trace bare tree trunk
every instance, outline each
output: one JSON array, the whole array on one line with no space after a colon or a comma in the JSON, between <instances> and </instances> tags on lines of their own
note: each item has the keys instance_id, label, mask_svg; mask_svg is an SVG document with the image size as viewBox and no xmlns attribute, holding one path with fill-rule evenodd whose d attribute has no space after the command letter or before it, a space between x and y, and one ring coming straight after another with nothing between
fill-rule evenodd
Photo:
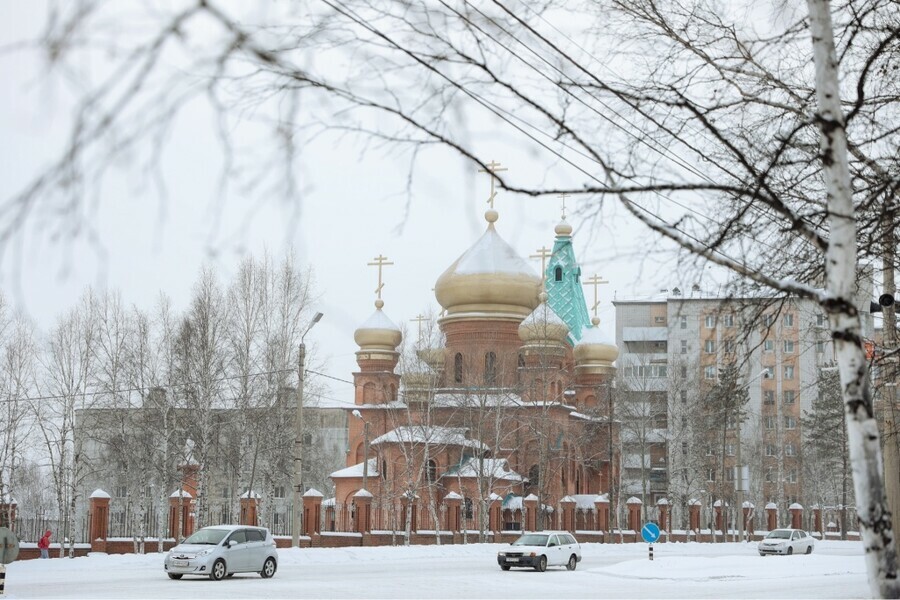
<instances>
[{"instance_id":1,"label":"bare tree trunk","mask_svg":"<svg viewBox=\"0 0 900 600\"><path fill-rule=\"evenodd\" d=\"M818 107L816 118L820 126L822 158L827 186L827 203L830 238L826 258L826 288L830 298L823 304L830 318L846 408L847 427L861 535L865 548L871 591L875 597L900 598L900 583L897 576L897 556L882 472L882 459L877 425L874 416L865 355L862 344L860 316L852 301L856 272L856 225L850 180L845 125L840 102L840 92L829 0L807 0L813 46Z\"/></svg>"}]
</instances>

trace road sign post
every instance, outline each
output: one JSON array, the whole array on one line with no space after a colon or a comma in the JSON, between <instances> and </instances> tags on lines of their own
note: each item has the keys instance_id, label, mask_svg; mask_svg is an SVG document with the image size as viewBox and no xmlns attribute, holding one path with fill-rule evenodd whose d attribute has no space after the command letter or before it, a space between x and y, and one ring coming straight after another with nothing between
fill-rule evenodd
<instances>
[{"instance_id":1,"label":"road sign post","mask_svg":"<svg viewBox=\"0 0 900 600\"><path fill-rule=\"evenodd\" d=\"M642 527L641 532L642 537L649 545L649 560L653 561L653 542L659 539L661 532L659 527L656 523L649 522Z\"/></svg>"}]
</instances>

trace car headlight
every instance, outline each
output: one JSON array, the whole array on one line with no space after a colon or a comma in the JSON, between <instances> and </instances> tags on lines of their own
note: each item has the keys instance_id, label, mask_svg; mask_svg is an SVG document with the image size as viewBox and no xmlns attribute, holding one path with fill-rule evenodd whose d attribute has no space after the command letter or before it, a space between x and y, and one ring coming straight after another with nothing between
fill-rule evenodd
<instances>
[{"instance_id":1,"label":"car headlight","mask_svg":"<svg viewBox=\"0 0 900 600\"><path fill-rule=\"evenodd\" d=\"M206 549L197 553L196 556L199 557L205 556L209 554L214 550L210 549Z\"/></svg>"},{"instance_id":2,"label":"car headlight","mask_svg":"<svg viewBox=\"0 0 900 600\"><path fill-rule=\"evenodd\" d=\"M498 556L503 557L507 556L506 555L506 553L501 551L501 552L498 553Z\"/></svg>"}]
</instances>

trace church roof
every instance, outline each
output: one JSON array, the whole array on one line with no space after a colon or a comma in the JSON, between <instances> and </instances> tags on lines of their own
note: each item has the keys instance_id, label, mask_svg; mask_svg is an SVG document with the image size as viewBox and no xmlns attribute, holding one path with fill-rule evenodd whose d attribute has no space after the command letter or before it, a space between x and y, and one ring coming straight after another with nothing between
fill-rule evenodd
<instances>
[{"instance_id":1,"label":"church roof","mask_svg":"<svg viewBox=\"0 0 900 600\"><path fill-rule=\"evenodd\" d=\"M500 459L484 458L479 465L479 459L470 457L460 465L452 467L448 470L445 476L449 477L470 478L475 478L479 477L479 472L484 476L499 480L518 481L527 481L527 479L518 473L509 468L507 459Z\"/></svg>"},{"instance_id":2,"label":"church roof","mask_svg":"<svg viewBox=\"0 0 900 600\"><path fill-rule=\"evenodd\" d=\"M357 464L331 473L330 478L346 478L363 477L364 473L363 464L362 462ZM368 461L368 476L378 476L377 459L371 457Z\"/></svg>"},{"instance_id":3,"label":"church roof","mask_svg":"<svg viewBox=\"0 0 900 600\"><path fill-rule=\"evenodd\" d=\"M422 444L426 443L445 446L458 446L488 450L489 448L477 440L467 439L466 434L468 429L463 427L453 428L449 427L401 426L386 433L371 442L373 446L385 443Z\"/></svg>"},{"instance_id":4,"label":"church roof","mask_svg":"<svg viewBox=\"0 0 900 600\"><path fill-rule=\"evenodd\" d=\"M546 282L546 288L549 298L548 303L555 313L565 322L569 329L569 339L574 343L581 339L583 329L590 327L590 317L588 313L581 280L581 269L576 259L572 242L572 238L557 226L557 236L554 243L553 251L545 270ZM557 267L561 269L561 277L559 281L555 280Z\"/></svg>"}]
</instances>

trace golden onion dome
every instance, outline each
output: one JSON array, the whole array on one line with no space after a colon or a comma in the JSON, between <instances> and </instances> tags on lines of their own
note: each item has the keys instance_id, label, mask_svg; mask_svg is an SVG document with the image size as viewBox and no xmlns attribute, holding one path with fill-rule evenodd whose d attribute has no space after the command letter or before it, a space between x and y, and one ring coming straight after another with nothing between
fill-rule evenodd
<instances>
[{"instance_id":1,"label":"golden onion dome","mask_svg":"<svg viewBox=\"0 0 900 600\"><path fill-rule=\"evenodd\" d=\"M354 340L362 350L380 350L394 352L400 343L402 338L401 330L382 312L383 301L379 299L375 302L376 310L354 333Z\"/></svg>"},{"instance_id":2,"label":"golden onion dome","mask_svg":"<svg viewBox=\"0 0 900 600\"><path fill-rule=\"evenodd\" d=\"M584 330L581 340L574 346L574 354L576 366L582 368L599 368L603 369L610 368L619 355L619 351L613 340L599 329L600 318L594 317L592 321L593 327Z\"/></svg>"},{"instance_id":3,"label":"golden onion dome","mask_svg":"<svg viewBox=\"0 0 900 600\"><path fill-rule=\"evenodd\" d=\"M526 261L522 258L499 236L494 227L497 216L496 211L490 210L484 214L489 224L484 234L439 277L435 286L435 294L438 301L447 312L446 320L484 316L507 318L519 320L529 315L537 306L541 280Z\"/></svg>"},{"instance_id":4,"label":"golden onion dome","mask_svg":"<svg viewBox=\"0 0 900 600\"><path fill-rule=\"evenodd\" d=\"M571 225L563 218L556 226L554 230L558 236L571 236L573 229Z\"/></svg>"},{"instance_id":5,"label":"golden onion dome","mask_svg":"<svg viewBox=\"0 0 900 600\"><path fill-rule=\"evenodd\" d=\"M569 330L567 325L546 302L548 297L545 291L539 295L540 303L536 309L521 323L518 329L519 338L526 344L553 342L561 344L566 343Z\"/></svg>"}]
</instances>

